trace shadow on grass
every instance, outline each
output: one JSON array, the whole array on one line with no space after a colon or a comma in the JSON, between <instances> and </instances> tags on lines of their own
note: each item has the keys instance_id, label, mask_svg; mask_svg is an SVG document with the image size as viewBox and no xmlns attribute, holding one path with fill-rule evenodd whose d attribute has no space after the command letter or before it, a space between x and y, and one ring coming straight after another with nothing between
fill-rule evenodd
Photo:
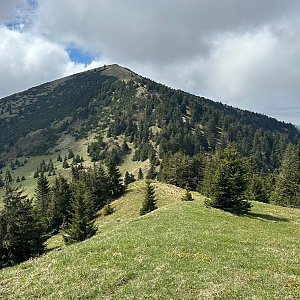
<instances>
[{"instance_id":1,"label":"shadow on grass","mask_svg":"<svg viewBox=\"0 0 300 300\"><path fill-rule=\"evenodd\" d=\"M263 214L259 213L249 212L249 213L245 215L245 216L256 219L264 220L268 221L285 222L289 222L289 219L280 217L272 216L274 215Z\"/></svg>"}]
</instances>

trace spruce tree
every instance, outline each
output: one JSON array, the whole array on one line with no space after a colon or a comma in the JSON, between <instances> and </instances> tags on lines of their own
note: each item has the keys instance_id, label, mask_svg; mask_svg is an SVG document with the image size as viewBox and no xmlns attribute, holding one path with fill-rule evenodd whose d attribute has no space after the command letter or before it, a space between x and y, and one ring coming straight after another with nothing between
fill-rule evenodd
<instances>
[{"instance_id":1,"label":"spruce tree","mask_svg":"<svg viewBox=\"0 0 300 300\"><path fill-rule=\"evenodd\" d=\"M60 174L55 180L53 187L51 188L49 209L48 210L49 224L51 230L57 231L64 222L68 223L70 220L71 214L70 216L71 211L72 197L72 191L70 186L66 179Z\"/></svg>"},{"instance_id":2,"label":"spruce tree","mask_svg":"<svg viewBox=\"0 0 300 300\"><path fill-rule=\"evenodd\" d=\"M140 215L143 215L148 213L156 209L157 209L155 195L154 187L152 186L151 185L150 181L146 181L146 191L144 200L142 206L140 210Z\"/></svg>"},{"instance_id":3,"label":"spruce tree","mask_svg":"<svg viewBox=\"0 0 300 300\"><path fill-rule=\"evenodd\" d=\"M300 154L300 148L292 145L288 145L283 158L280 170L280 173L276 182L275 190L272 196L272 199L274 203L284 206L295 207L300 207Z\"/></svg>"},{"instance_id":4,"label":"spruce tree","mask_svg":"<svg viewBox=\"0 0 300 300\"><path fill-rule=\"evenodd\" d=\"M40 222L37 215L35 213L30 200L24 195L22 195L22 191L18 188L13 189L9 184L7 184L5 193L3 200L4 207L0 214L0 268L16 264L28 259L32 256L42 253L44 249L45 236L44 234L43 227Z\"/></svg>"},{"instance_id":5,"label":"spruce tree","mask_svg":"<svg viewBox=\"0 0 300 300\"><path fill-rule=\"evenodd\" d=\"M124 177L124 185L127 186L129 186L127 185L135 181L134 176L135 175L131 174L127 171L126 170Z\"/></svg>"},{"instance_id":6,"label":"spruce tree","mask_svg":"<svg viewBox=\"0 0 300 300\"><path fill-rule=\"evenodd\" d=\"M36 205L37 210L39 214L42 218L45 218L47 215L48 208L49 202L49 194L50 190L49 183L47 179L44 175L42 171L39 175L37 182L37 187L35 191Z\"/></svg>"},{"instance_id":7,"label":"spruce tree","mask_svg":"<svg viewBox=\"0 0 300 300\"><path fill-rule=\"evenodd\" d=\"M108 168L108 176L110 195L112 199L114 199L118 197L123 193L125 189L121 182L121 175L119 169L118 169L113 161L114 160L109 160L107 168Z\"/></svg>"},{"instance_id":8,"label":"spruce tree","mask_svg":"<svg viewBox=\"0 0 300 300\"><path fill-rule=\"evenodd\" d=\"M139 167L138 176L138 180L144 179L142 178L144 177L143 174L142 169L140 168Z\"/></svg>"},{"instance_id":9,"label":"spruce tree","mask_svg":"<svg viewBox=\"0 0 300 300\"><path fill-rule=\"evenodd\" d=\"M234 146L229 146L222 151L218 151L212 158L212 163L208 167L208 171L205 176L205 190L206 196L211 197L206 202L207 205L237 214L247 213L250 209L251 205L245 198L245 194L247 187L247 180L246 175L247 169L245 161L238 152Z\"/></svg>"},{"instance_id":10,"label":"spruce tree","mask_svg":"<svg viewBox=\"0 0 300 300\"><path fill-rule=\"evenodd\" d=\"M82 181L74 183L73 191L73 195L72 212L70 223L66 224L63 228L62 232L63 238L66 244L70 244L82 241L93 236L96 232L96 228L94 225L92 220L94 216L94 205L90 194L85 185Z\"/></svg>"}]
</instances>

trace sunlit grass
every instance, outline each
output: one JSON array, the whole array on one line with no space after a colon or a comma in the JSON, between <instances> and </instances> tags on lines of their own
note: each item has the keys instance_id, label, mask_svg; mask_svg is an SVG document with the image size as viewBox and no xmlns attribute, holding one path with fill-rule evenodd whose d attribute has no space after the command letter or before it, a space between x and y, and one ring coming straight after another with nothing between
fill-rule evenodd
<instances>
[{"instance_id":1,"label":"sunlit grass","mask_svg":"<svg viewBox=\"0 0 300 300\"><path fill-rule=\"evenodd\" d=\"M51 239L48 246L54 250L38 258L33 259L18 266L0 271L0 299L181 299L299 299L300 295L300 225L300 210L284 208L261 203L253 203L252 215L239 217L231 214L204 206L202 195L193 192L194 202L184 202L180 200L185 191L178 188L160 183L154 183L159 209L140 218L139 211L144 193L144 181L139 181L130 185L129 190L123 197L112 204L115 210L113 214L105 217L101 215L97 221L99 229L97 234L89 240L68 247L62 246L61 238L57 236Z\"/></svg>"}]
</instances>

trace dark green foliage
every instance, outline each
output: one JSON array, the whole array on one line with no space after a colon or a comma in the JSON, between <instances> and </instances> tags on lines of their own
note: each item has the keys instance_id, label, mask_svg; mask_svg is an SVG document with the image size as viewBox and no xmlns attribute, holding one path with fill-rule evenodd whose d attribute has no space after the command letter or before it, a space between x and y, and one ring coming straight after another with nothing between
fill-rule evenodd
<instances>
[{"instance_id":1,"label":"dark green foliage","mask_svg":"<svg viewBox=\"0 0 300 300\"><path fill-rule=\"evenodd\" d=\"M130 173L127 171L126 170L124 177L124 185L127 186L129 186L127 185L135 181L134 176L134 175Z\"/></svg>"},{"instance_id":2,"label":"dark green foliage","mask_svg":"<svg viewBox=\"0 0 300 300\"><path fill-rule=\"evenodd\" d=\"M96 165L91 169L87 170L81 174L81 180L83 180L86 186L90 193L94 203L96 209L100 209L107 203L108 199L112 198L112 190L117 193L119 191L117 187L113 188L109 177L104 169L103 165L99 164L100 165ZM119 182L120 181L116 181L118 186ZM120 195L122 194L117 194Z\"/></svg>"},{"instance_id":3,"label":"dark green foliage","mask_svg":"<svg viewBox=\"0 0 300 300\"><path fill-rule=\"evenodd\" d=\"M63 228L62 232L63 238L66 244L70 244L82 241L93 236L96 232L96 228L94 225L92 220L94 216L94 206L92 198L90 194L85 185L81 182L76 182L73 187L73 194L72 213L70 223L66 224Z\"/></svg>"},{"instance_id":4,"label":"dark green foliage","mask_svg":"<svg viewBox=\"0 0 300 300\"><path fill-rule=\"evenodd\" d=\"M181 199L183 201L193 201L194 200L191 193L188 189L186 189L185 194Z\"/></svg>"},{"instance_id":5,"label":"dark green foliage","mask_svg":"<svg viewBox=\"0 0 300 300\"><path fill-rule=\"evenodd\" d=\"M121 182L121 175L119 170L116 166L114 162L111 160L107 164L108 174L109 190L111 198L114 199L120 196L121 196L125 189Z\"/></svg>"},{"instance_id":6,"label":"dark green foliage","mask_svg":"<svg viewBox=\"0 0 300 300\"><path fill-rule=\"evenodd\" d=\"M67 157L65 157L63 161L63 168L66 169L70 167L69 163L67 161Z\"/></svg>"},{"instance_id":7,"label":"dark green foliage","mask_svg":"<svg viewBox=\"0 0 300 300\"><path fill-rule=\"evenodd\" d=\"M292 145L288 145L281 166L279 175L276 182L276 187L274 192L272 196L272 200L277 204L284 206L295 207L300 207L300 154L300 148Z\"/></svg>"},{"instance_id":8,"label":"dark green foliage","mask_svg":"<svg viewBox=\"0 0 300 300\"><path fill-rule=\"evenodd\" d=\"M223 150L218 152L212 156L211 160L208 164L204 180L204 194L210 198L205 203L210 206L234 213L239 214L247 213L251 208L250 202L244 199L247 187L247 166L245 161L233 146L229 146Z\"/></svg>"},{"instance_id":9,"label":"dark green foliage","mask_svg":"<svg viewBox=\"0 0 300 300\"><path fill-rule=\"evenodd\" d=\"M269 195L266 182L266 176L263 177L262 175L258 174L254 174L250 183L249 187L248 196L249 200L256 201L264 202L265 203L269 203Z\"/></svg>"},{"instance_id":10,"label":"dark green foliage","mask_svg":"<svg viewBox=\"0 0 300 300\"><path fill-rule=\"evenodd\" d=\"M144 179L142 178L144 177L143 174L142 169L140 168L139 167L138 176L138 180Z\"/></svg>"},{"instance_id":11,"label":"dark green foliage","mask_svg":"<svg viewBox=\"0 0 300 300\"><path fill-rule=\"evenodd\" d=\"M42 253L44 249L44 243L45 239L43 229L39 220L32 207L31 202L19 189L13 189L8 185L6 185L6 191L3 199L4 207L0 214L0 268L2 267L11 266L26 260L35 255Z\"/></svg>"},{"instance_id":12,"label":"dark green foliage","mask_svg":"<svg viewBox=\"0 0 300 300\"><path fill-rule=\"evenodd\" d=\"M150 181L146 181L146 191L144 200L142 206L140 210L140 215L143 215L148 213L156 209L157 209L155 195L154 187L151 185Z\"/></svg>"},{"instance_id":13,"label":"dark green foliage","mask_svg":"<svg viewBox=\"0 0 300 300\"><path fill-rule=\"evenodd\" d=\"M21 181L25 181L26 179L24 175L21 177Z\"/></svg>"},{"instance_id":14,"label":"dark green foliage","mask_svg":"<svg viewBox=\"0 0 300 300\"><path fill-rule=\"evenodd\" d=\"M58 154L57 160L58 162L62 162L62 158L60 154Z\"/></svg>"},{"instance_id":15,"label":"dark green foliage","mask_svg":"<svg viewBox=\"0 0 300 300\"><path fill-rule=\"evenodd\" d=\"M59 230L59 229L63 223L68 223L70 220L71 206L73 197L71 188L69 184L65 178L60 174L55 180L54 184L51 188L50 198L50 202L48 210L48 219L50 229L55 232Z\"/></svg>"},{"instance_id":16,"label":"dark green foliage","mask_svg":"<svg viewBox=\"0 0 300 300\"><path fill-rule=\"evenodd\" d=\"M49 207L50 191L49 183L47 179L42 172L38 175L37 186L35 190L36 206L37 211L39 215L43 218L47 217L48 207Z\"/></svg>"},{"instance_id":17,"label":"dark green foliage","mask_svg":"<svg viewBox=\"0 0 300 300\"><path fill-rule=\"evenodd\" d=\"M167 156L163 158L158 178L162 181L184 188L186 187L191 190L197 190L201 185L203 178L203 172L204 167L203 158L199 155L193 157L189 157L182 152L178 152L174 154Z\"/></svg>"}]
</instances>

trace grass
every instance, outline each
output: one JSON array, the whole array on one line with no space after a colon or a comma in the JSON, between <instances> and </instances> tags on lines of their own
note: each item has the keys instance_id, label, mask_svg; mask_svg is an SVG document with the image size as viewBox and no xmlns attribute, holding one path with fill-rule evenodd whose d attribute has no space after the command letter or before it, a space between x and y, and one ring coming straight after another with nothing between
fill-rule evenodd
<instances>
[{"instance_id":1,"label":"grass","mask_svg":"<svg viewBox=\"0 0 300 300\"><path fill-rule=\"evenodd\" d=\"M53 249L43 256L31 260L17 266L0 271L0 299L181 299L299 299L300 295L300 211L261 203L254 203L251 215L240 217L204 206L202 195L193 192L194 201L188 202L179 201L184 191L173 186L160 183L154 183L159 209L142 217L139 216L139 209L143 200L144 182L139 181L129 185L129 191L121 198L112 204L115 210L113 214L105 217L100 215L97 222L99 229L97 234L89 240L67 247L61 245L60 236L53 237L48 246Z\"/></svg>"}]
</instances>

